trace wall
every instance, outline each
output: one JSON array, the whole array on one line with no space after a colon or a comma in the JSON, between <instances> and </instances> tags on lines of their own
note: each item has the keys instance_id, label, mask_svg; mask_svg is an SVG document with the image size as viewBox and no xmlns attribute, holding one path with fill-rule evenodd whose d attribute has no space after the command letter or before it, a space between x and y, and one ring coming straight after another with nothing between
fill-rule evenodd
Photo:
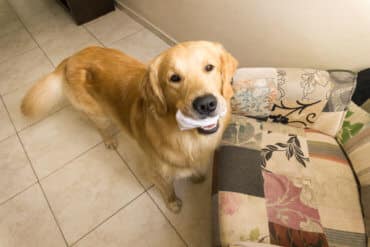
<instances>
[{"instance_id":1,"label":"wall","mask_svg":"<svg viewBox=\"0 0 370 247\"><path fill-rule=\"evenodd\" d=\"M219 41L238 58L241 66L313 67L326 69L337 68L357 70L370 67L370 0L312 0L308 1L300 0L272 0L268 1L254 0L118 0L155 25L178 41L193 40L201 39Z\"/></svg>"}]
</instances>

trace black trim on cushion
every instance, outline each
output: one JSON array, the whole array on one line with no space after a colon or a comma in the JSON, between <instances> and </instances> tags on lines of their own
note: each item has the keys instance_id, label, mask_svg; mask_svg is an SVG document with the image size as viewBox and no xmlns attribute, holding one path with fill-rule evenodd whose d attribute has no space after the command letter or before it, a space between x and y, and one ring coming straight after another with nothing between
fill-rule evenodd
<instances>
[{"instance_id":1,"label":"black trim on cushion","mask_svg":"<svg viewBox=\"0 0 370 247\"><path fill-rule=\"evenodd\" d=\"M353 95L352 97L352 101L354 101L357 105L361 105L367 101L370 97L370 68L363 70L358 73L357 81L357 85Z\"/></svg>"}]
</instances>

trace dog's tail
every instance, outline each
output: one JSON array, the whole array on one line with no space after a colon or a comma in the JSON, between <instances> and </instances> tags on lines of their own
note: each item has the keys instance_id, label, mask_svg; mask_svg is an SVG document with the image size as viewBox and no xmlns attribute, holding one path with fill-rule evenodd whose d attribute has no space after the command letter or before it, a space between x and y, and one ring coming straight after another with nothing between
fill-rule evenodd
<instances>
[{"instance_id":1,"label":"dog's tail","mask_svg":"<svg viewBox=\"0 0 370 247\"><path fill-rule=\"evenodd\" d=\"M64 73L66 61L65 59L53 72L41 79L33 85L31 89L27 92L22 101L21 106L21 111L25 116L33 118L42 116L46 114L52 110L55 106L61 103L64 97L63 90L63 82L65 78Z\"/></svg>"}]
</instances>

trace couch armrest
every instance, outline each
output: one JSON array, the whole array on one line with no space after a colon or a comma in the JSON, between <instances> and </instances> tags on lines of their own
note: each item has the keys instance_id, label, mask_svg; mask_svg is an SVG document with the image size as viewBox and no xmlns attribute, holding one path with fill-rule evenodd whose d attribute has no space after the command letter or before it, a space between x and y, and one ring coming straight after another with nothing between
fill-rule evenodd
<instances>
[{"instance_id":1,"label":"couch armrest","mask_svg":"<svg viewBox=\"0 0 370 247\"><path fill-rule=\"evenodd\" d=\"M348 110L341 129L337 136L337 141L341 144L349 159L360 184L361 201L363 212L366 232L368 237L370 236L370 154L370 114L358 106L353 103L348 106Z\"/></svg>"}]
</instances>

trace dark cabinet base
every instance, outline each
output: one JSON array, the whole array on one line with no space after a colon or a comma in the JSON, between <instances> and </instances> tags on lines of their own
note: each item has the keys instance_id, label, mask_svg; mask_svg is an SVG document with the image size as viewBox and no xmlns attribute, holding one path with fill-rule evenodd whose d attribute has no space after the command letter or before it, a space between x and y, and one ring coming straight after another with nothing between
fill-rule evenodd
<instances>
[{"instance_id":1,"label":"dark cabinet base","mask_svg":"<svg viewBox=\"0 0 370 247\"><path fill-rule=\"evenodd\" d=\"M62 5L66 7L71 14L76 23L79 25L83 24L96 18L109 12L114 10L114 0L58 0Z\"/></svg>"}]
</instances>

